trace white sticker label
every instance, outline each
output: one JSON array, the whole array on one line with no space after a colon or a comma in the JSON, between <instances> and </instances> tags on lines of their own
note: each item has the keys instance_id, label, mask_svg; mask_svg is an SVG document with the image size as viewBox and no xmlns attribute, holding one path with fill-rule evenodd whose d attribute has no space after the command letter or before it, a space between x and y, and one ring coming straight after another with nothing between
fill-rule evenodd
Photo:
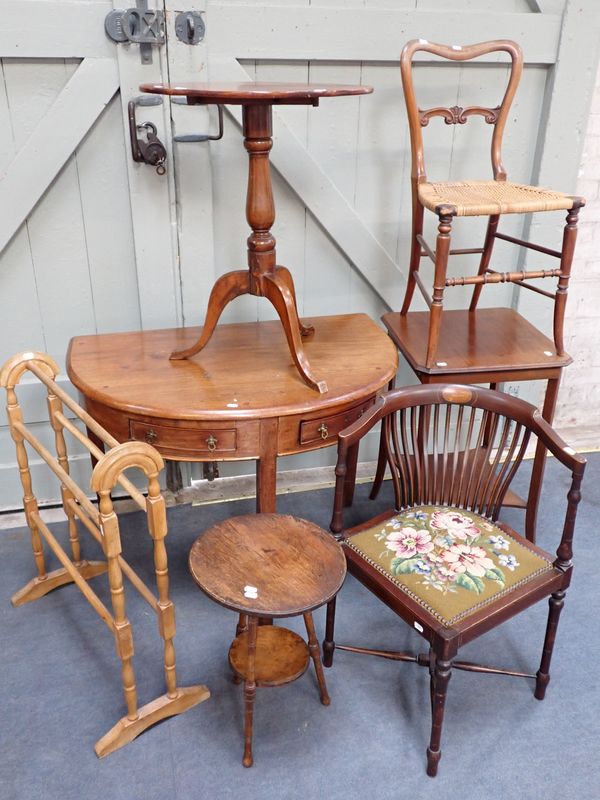
<instances>
[{"instance_id":1,"label":"white sticker label","mask_svg":"<svg viewBox=\"0 0 600 800\"><path fill-rule=\"evenodd\" d=\"M246 585L244 588L244 596L249 599L257 599L258 595L258 591L257 587Z\"/></svg>"},{"instance_id":2,"label":"white sticker label","mask_svg":"<svg viewBox=\"0 0 600 800\"><path fill-rule=\"evenodd\" d=\"M416 621L414 621L413 624L414 628L418 631L422 633L423 633L424 629L422 625Z\"/></svg>"}]
</instances>

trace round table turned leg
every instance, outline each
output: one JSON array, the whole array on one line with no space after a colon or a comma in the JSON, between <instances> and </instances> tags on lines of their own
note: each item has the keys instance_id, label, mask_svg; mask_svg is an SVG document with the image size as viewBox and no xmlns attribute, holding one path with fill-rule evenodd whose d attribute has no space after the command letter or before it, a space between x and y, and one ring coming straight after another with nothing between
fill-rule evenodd
<instances>
[{"instance_id":1,"label":"round table turned leg","mask_svg":"<svg viewBox=\"0 0 600 800\"><path fill-rule=\"evenodd\" d=\"M313 618L311 613L304 613L304 618L308 636L308 645L310 654L314 664L320 695L322 705L330 705L330 698L327 690L318 641L316 635Z\"/></svg>"},{"instance_id":2,"label":"round table turned leg","mask_svg":"<svg viewBox=\"0 0 600 800\"><path fill-rule=\"evenodd\" d=\"M257 633L257 617L248 616L248 648L247 677L244 683L245 716L244 727L244 754L242 762L245 768L253 766L252 746L253 724L253 708L256 691L255 672L256 639Z\"/></svg>"}]
</instances>

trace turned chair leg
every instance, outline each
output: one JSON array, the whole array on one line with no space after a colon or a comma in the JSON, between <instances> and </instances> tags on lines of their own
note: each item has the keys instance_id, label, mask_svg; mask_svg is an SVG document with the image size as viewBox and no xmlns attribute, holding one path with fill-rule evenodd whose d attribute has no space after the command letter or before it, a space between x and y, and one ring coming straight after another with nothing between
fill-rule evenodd
<instances>
[{"instance_id":1,"label":"turned chair leg","mask_svg":"<svg viewBox=\"0 0 600 800\"><path fill-rule=\"evenodd\" d=\"M482 254L478 271L478 275L480 276L486 273L488 269L491 257L497 229L500 217L499 215L493 215L489 217ZM469 309L472 312L476 310L478 301L484 284L478 284L474 286L473 293Z\"/></svg>"},{"instance_id":2,"label":"turned chair leg","mask_svg":"<svg viewBox=\"0 0 600 800\"><path fill-rule=\"evenodd\" d=\"M536 675L536 685L534 695L536 699L543 700L545 696L547 686L550 680L549 670L555 641L558 624L561 612L564 605L565 591L557 591L549 599L549 613L540 667Z\"/></svg>"},{"instance_id":3,"label":"turned chair leg","mask_svg":"<svg viewBox=\"0 0 600 800\"><path fill-rule=\"evenodd\" d=\"M453 207L447 206L440 206L437 211L439 216L438 234L436 240L434 282L432 300L430 310L429 328L426 355L426 368L431 368L434 364L438 346L442 319L443 301L451 240L452 223L454 212Z\"/></svg>"},{"instance_id":4,"label":"turned chair leg","mask_svg":"<svg viewBox=\"0 0 600 800\"><path fill-rule=\"evenodd\" d=\"M316 635L313 618L311 613L304 613L304 617L308 638L308 644L310 655L313 661L319 688L321 703L324 705L330 705L330 698L327 690L321 657L320 649Z\"/></svg>"},{"instance_id":5,"label":"turned chair leg","mask_svg":"<svg viewBox=\"0 0 600 800\"><path fill-rule=\"evenodd\" d=\"M577 234L578 216L581 205L576 204L567 214L563 237L560 265L561 276L559 280L555 297L555 301L553 327L554 339L557 355L562 356L564 352L564 343L563 330L568 288Z\"/></svg>"},{"instance_id":6,"label":"turned chair leg","mask_svg":"<svg viewBox=\"0 0 600 800\"><path fill-rule=\"evenodd\" d=\"M244 753L242 762L244 767L251 767L253 764L252 745L253 727L253 710L256 691L255 672L256 643L258 618L249 615L248 620L248 649L247 672L244 683L244 700L245 708L244 731Z\"/></svg>"},{"instance_id":7,"label":"turned chair leg","mask_svg":"<svg viewBox=\"0 0 600 800\"><path fill-rule=\"evenodd\" d=\"M430 744L427 750L427 776L436 777L439 761L441 757L441 738L447 688L451 675L452 662L448 660L443 660L436 658L432 679L432 723Z\"/></svg>"},{"instance_id":8,"label":"turned chair leg","mask_svg":"<svg viewBox=\"0 0 600 800\"><path fill-rule=\"evenodd\" d=\"M323 642L323 663L325 667L331 667L333 663L333 658L335 649L334 634L336 603L336 599L335 597L327 604L326 617L326 621L325 638Z\"/></svg>"}]
</instances>

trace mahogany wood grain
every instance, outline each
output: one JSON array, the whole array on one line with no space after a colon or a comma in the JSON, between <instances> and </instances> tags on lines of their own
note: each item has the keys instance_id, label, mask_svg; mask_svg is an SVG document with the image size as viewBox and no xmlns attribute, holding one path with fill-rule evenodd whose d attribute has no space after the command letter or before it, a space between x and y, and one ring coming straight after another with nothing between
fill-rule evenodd
<instances>
[{"instance_id":1,"label":"mahogany wood grain","mask_svg":"<svg viewBox=\"0 0 600 800\"><path fill-rule=\"evenodd\" d=\"M169 361L169 352L194 340L198 329L176 329L76 337L70 342L66 368L71 380L83 396L87 411L120 442L134 437L147 440L166 457L176 460L207 461L257 459L258 509L275 511L276 456L310 451L335 444L339 430L359 417L397 372L397 350L385 333L365 314L311 318L318 331L304 345L312 364L328 377L329 393L318 395L304 383L291 362L284 332L277 321L218 326L201 356L179 361ZM214 449L208 449L211 436Z\"/></svg>"},{"instance_id":2,"label":"mahogany wood grain","mask_svg":"<svg viewBox=\"0 0 600 800\"><path fill-rule=\"evenodd\" d=\"M204 350L214 332L221 314L227 304L240 295L247 294L266 298L274 307L281 321L290 353L296 368L307 385L322 394L328 393L328 384L323 375L313 369L306 354L303 341L314 333L314 328L299 321L295 290L291 273L287 268L276 263L275 239L270 230L276 218L271 179L269 156L272 146L272 104L318 104L321 97L330 97L367 94L373 91L371 87L342 85L266 83L248 83L236 84L215 84L199 83L186 85L142 84L141 91L169 95L185 95L189 105L208 102L242 104L242 123L244 143L249 159L246 205L246 218L252 232L247 240L247 256L248 270L230 271L219 278L212 289L201 335L190 345L173 350L169 357L174 360L188 359Z\"/></svg>"},{"instance_id":3,"label":"mahogany wood grain","mask_svg":"<svg viewBox=\"0 0 600 800\"><path fill-rule=\"evenodd\" d=\"M320 98L369 94L373 92L373 87L358 85L336 84L318 84L262 82L220 83L214 82L188 82L180 84L148 83L139 85L140 91L172 96L187 96L188 102L203 103L240 104L258 103L267 104L300 104L317 105Z\"/></svg>"},{"instance_id":4,"label":"mahogany wood grain","mask_svg":"<svg viewBox=\"0 0 600 800\"><path fill-rule=\"evenodd\" d=\"M340 433L333 514L331 528L340 536L349 566L347 570L430 644L430 654L413 656L376 648L343 646L350 650L429 666L431 678L432 729L427 755L427 774L435 776L441 754L441 734L447 686L458 649L548 596L551 602L540 668L535 676L535 698L543 699L550 676L549 671L560 611L571 579L575 520L586 462L565 443L532 405L497 391L462 385L436 384L394 390L380 397L363 417ZM423 505L469 509L495 522L498 527L553 566L540 571L448 625L403 589L348 543L354 534L383 524L398 511ZM562 532L554 557L498 520L504 497L524 455L531 434L571 473ZM382 424L382 450L392 473L396 507L350 529L343 526L347 474L355 447L378 422ZM334 641L335 604L332 600L328 608L324 650L326 666L331 666L336 645ZM457 661L456 666L471 671L532 677L530 673Z\"/></svg>"},{"instance_id":5,"label":"mahogany wood grain","mask_svg":"<svg viewBox=\"0 0 600 800\"><path fill-rule=\"evenodd\" d=\"M307 670L310 660L307 644L298 634L285 628L267 625L258 627L256 637L255 671L254 675L257 686L273 687L280 686L293 681L302 676ZM249 632L245 631L235 638L229 652L229 662L233 672L245 681L248 676L248 646Z\"/></svg>"},{"instance_id":6,"label":"mahogany wood grain","mask_svg":"<svg viewBox=\"0 0 600 800\"><path fill-rule=\"evenodd\" d=\"M427 348L430 314L426 310L403 315L397 312L386 313L382 318L390 336L417 375L442 376L445 382L456 375L465 377L470 373L500 373L512 375L511 380L521 380L517 373L541 379L571 363L572 358L566 354L562 356L556 355L553 342L512 308L485 308L472 315L462 310L445 310L441 316L439 342L435 361L427 367Z\"/></svg>"},{"instance_id":7,"label":"mahogany wood grain","mask_svg":"<svg viewBox=\"0 0 600 800\"><path fill-rule=\"evenodd\" d=\"M254 701L257 686L279 686L295 680L306 671L309 661L313 661L322 705L330 704L311 610L332 600L342 586L346 572L346 561L340 545L334 538L313 523L287 515L264 514L233 517L209 528L194 542L189 555L190 571L197 585L214 601L243 615L246 628L240 630L229 651L229 661L236 681L244 680L244 745L243 766L250 767L253 763L252 746ZM270 619L300 615L304 617L309 645L297 634L283 628L257 624L259 619L266 614Z\"/></svg>"},{"instance_id":8,"label":"mahogany wood grain","mask_svg":"<svg viewBox=\"0 0 600 800\"><path fill-rule=\"evenodd\" d=\"M345 560L338 544L333 537L314 524L288 515L272 514L235 516L209 528L196 540L190 552L189 563L193 578L204 592L216 602L238 612L256 616L287 617L302 614L322 605L338 592L345 577ZM248 597L244 589L248 586L256 588L257 598Z\"/></svg>"},{"instance_id":9,"label":"mahogany wood grain","mask_svg":"<svg viewBox=\"0 0 600 800\"><path fill-rule=\"evenodd\" d=\"M400 314L385 314L384 322L400 351L422 382L500 383L504 381L547 380L544 416L551 422L561 371L572 360L565 351L563 330L568 286L577 233L578 215L586 200L543 189L508 183L501 152L504 130L523 70L523 54L518 43L508 40L496 40L465 46L437 44L422 39L409 41L402 50L400 68L410 132L412 165L411 176L412 208L411 248L406 289ZM506 85L498 106L441 107L420 109L413 80L413 58L422 50L459 65L490 52L506 53L510 58ZM458 182L430 184L427 177L422 129L438 116L448 125L465 125L472 116L481 116L492 128L490 156L493 180L471 176ZM549 340L512 309L479 309L478 304L484 285L508 282L553 300L553 337ZM502 213L544 212L554 209L567 212L561 251L501 233L498 228ZM496 238L559 260L558 268L517 272L498 272L491 263ZM461 215L488 217L483 247L451 249L452 226ZM527 504L526 530L528 538L534 538L545 452L538 445ZM459 285L474 285L469 309L448 311L443 308L446 289ZM476 275L447 277L450 255L481 254ZM429 246L423 236L425 206L438 217L438 234L435 249ZM433 285L431 294L420 273L423 256L434 261ZM410 311L416 287L422 292L429 312ZM547 291L529 280L536 278L555 279L555 290ZM529 203L519 202L519 191L529 195ZM375 494L382 480L378 470Z\"/></svg>"}]
</instances>

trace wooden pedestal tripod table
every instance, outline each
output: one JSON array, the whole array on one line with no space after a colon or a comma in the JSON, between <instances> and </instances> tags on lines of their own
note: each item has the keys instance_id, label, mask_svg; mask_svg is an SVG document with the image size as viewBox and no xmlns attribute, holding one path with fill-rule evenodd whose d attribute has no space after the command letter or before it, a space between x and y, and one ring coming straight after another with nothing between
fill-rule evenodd
<instances>
[{"instance_id":1,"label":"wooden pedestal tripod table","mask_svg":"<svg viewBox=\"0 0 600 800\"><path fill-rule=\"evenodd\" d=\"M195 344L187 349L173 352L170 359L184 359L197 354L209 342L224 307L233 299L244 294L266 297L275 308L281 320L293 360L304 381L312 388L324 394L328 390L326 381L314 376L304 351L302 339L312 335L315 329L301 324L298 315L293 277L287 268L276 264L275 239L270 230L276 217L271 183L269 154L272 147L272 105L317 105L322 97L330 97L368 94L374 90L368 86L248 82L244 83L192 83L185 85L171 84L141 84L140 90L151 93L186 96L188 105L211 104L233 104L242 106L244 144L249 156L249 167L246 209L246 218L253 231L248 239L248 270L231 271L221 276L214 285L209 300L204 326L200 337Z\"/></svg>"}]
</instances>

